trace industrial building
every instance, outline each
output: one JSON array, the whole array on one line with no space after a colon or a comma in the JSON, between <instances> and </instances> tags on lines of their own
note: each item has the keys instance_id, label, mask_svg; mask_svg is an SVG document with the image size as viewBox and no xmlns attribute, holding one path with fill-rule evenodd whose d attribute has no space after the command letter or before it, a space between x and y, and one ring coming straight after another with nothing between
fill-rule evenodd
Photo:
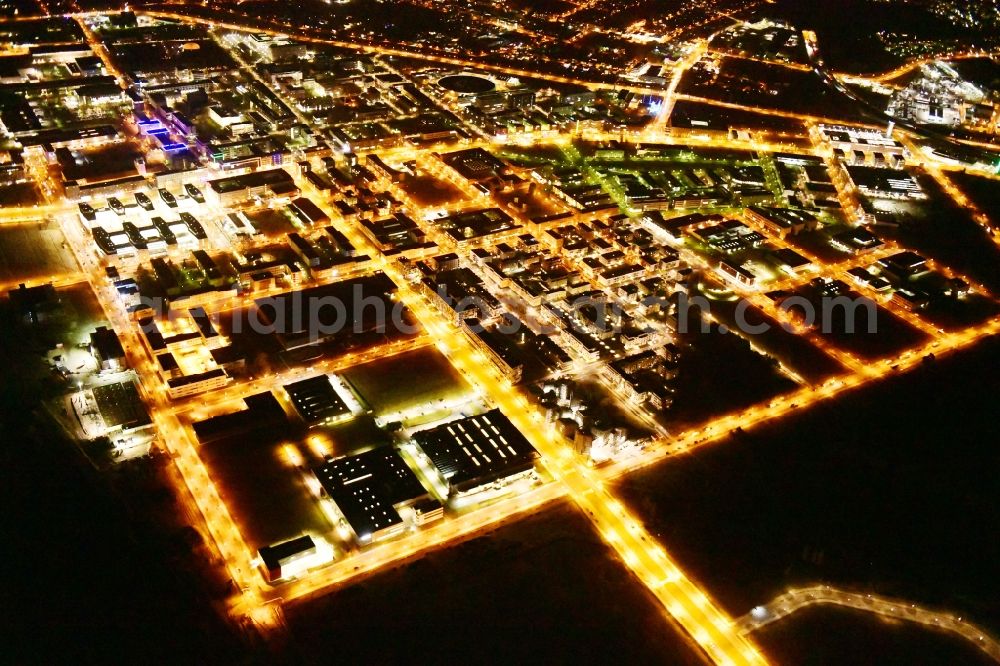
<instances>
[{"instance_id":1,"label":"industrial building","mask_svg":"<svg viewBox=\"0 0 1000 666\"><path fill-rule=\"evenodd\" d=\"M136 384L132 381L125 381L95 386L92 390L98 409L105 426L107 434L130 431L145 428L152 424L151 418L139 393Z\"/></svg>"},{"instance_id":2,"label":"industrial building","mask_svg":"<svg viewBox=\"0 0 1000 666\"><path fill-rule=\"evenodd\" d=\"M127 363L121 343L116 332L102 325L90 334L90 350L95 359L100 364L101 370L110 370L115 371L127 368Z\"/></svg>"},{"instance_id":3,"label":"industrial building","mask_svg":"<svg viewBox=\"0 0 1000 666\"><path fill-rule=\"evenodd\" d=\"M392 333L392 306L391 295L396 292L396 286L383 272L370 276L329 284L258 300L255 303L263 325L274 333L285 349L293 349L339 338L372 334Z\"/></svg>"},{"instance_id":4,"label":"industrial building","mask_svg":"<svg viewBox=\"0 0 1000 666\"><path fill-rule=\"evenodd\" d=\"M906 172L883 168L864 166L848 166L846 170L852 182L861 193L867 197L875 199L924 200L927 196L915 178Z\"/></svg>"},{"instance_id":5,"label":"industrial building","mask_svg":"<svg viewBox=\"0 0 1000 666\"><path fill-rule=\"evenodd\" d=\"M457 420L415 434L414 439L429 458L446 482L453 497L475 494L494 484L505 484L531 472L538 454L528 441L497 408L486 413Z\"/></svg>"},{"instance_id":6,"label":"industrial building","mask_svg":"<svg viewBox=\"0 0 1000 666\"><path fill-rule=\"evenodd\" d=\"M327 375L321 375L283 386L296 411L306 424L313 425L324 422L329 423L340 419L350 414L350 410L346 403L341 399Z\"/></svg>"},{"instance_id":7,"label":"industrial building","mask_svg":"<svg viewBox=\"0 0 1000 666\"><path fill-rule=\"evenodd\" d=\"M227 206L242 202L255 196L263 198L292 197L298 196L299 192L288 172L281 168L248 173L209 181L207 191L214 202L220 205Z\"/></svg>"},{"instance_id":8,"label":"industrial building","mask_svg":"<svg viewBox=\"0 0 1000 666\"><path fill-rule=\"evenodd\" d=\"M235 438L285 427L287 423L287 415L277 399L267 391L257 394L244 397L245 409L223 415L215 416L193 424L194 431L199 441L203 444L221 440Z\"/></svg>"},{"instance_id":9,"label":"industrial building","mask_svg":"<svg viewBox=\"0 0 1000 666\"><path fill-rule=\"evenodd\" d=\"M425 522L432 517L440 517L443 512L438 502L428 511L426 502L431 496L394 447L382 447L359 454L330 460L313 470L326 494L334 503L353 533L356 543L363 545L395 536L407 529L400 511L420 503L422 510L415 517L415 523Z\"/></svg>"},{"instance_id":10,"label":"industrial building","mask_svg":"<svg viewBox=\"0 0 1000 666\"><path fill-rule=\"evenodd\" d=\"M819 226L819 221L814 215L806 211L758 206L747 208L747 218L763 226L771 233L781 238L786 238L787 236L816 230Z\"/></svg>"}]
</instances>

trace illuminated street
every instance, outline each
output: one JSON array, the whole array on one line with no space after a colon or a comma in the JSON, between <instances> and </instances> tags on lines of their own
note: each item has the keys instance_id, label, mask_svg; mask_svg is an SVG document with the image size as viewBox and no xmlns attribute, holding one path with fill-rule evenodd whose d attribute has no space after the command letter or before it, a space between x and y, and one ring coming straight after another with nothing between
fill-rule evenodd
<instances>
[{"instance_id":1,"label":"illuminated street","mask_svg":"<svg viewBox=\"0 0 1000 666\"><path fill-rule=\"evenodd\" d=\"M759 16L758 1L684 2L654 18L612 3L575 0L532 12L460 7L432 38L412 26L373 26L351 3L335 3L328 16L228 1L208 4L177 2L98 12L78 3L39 4L43 16L0 15L10 53L4 87L0 284L47 381L48 403L15 408L52 414L98 475L114 469L127 478L135 450L164 461L174 520L182 523L200 577L218 576L213 604L250 645L292 640L285 613L433 553L479 539L562 502L575 508L634 583L653 597L696 657L719 665L768 663L751 632L813 603L847 606L957 634L1000 661L992 631L945 612L820 585L791 589L740 619L643 518L614 491L620 480L892 377L923 369L1000 336L999 210L983 190L1000 185L998 94L978 78L994 47L928 42L923 52L892 44L878 73L847 71L844 54L808 27ZM437 3L413 2L414 17L440 13Z\"/></svg>"},{"instance_id":2,"label":"illuminated street","mask_svg":"<svg viewBox=\"0 0 1000 666\"><path fill-rule=\"evenodd\" d=\"M846 607L872 613L899 620L918 623L954 633L978 647L995 660L1000 654L1000 645L979 628L952 615L939 613L916 605L871 595L865 595L823 586L790 590L765 605L757 607L740 621L745 631L750 632L767 624L777 621L801 609L818 604L827 604Z\"/></svg>"}]
</instances>

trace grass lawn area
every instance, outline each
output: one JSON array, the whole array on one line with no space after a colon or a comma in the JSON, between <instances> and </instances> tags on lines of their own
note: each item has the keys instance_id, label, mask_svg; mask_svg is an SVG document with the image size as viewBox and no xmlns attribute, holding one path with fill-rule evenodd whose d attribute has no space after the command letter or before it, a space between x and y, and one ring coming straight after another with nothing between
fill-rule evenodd
<instances>
[{"instance_id":1,"label":"grass lawn area","mask_svg":"<svg viewBox=\"0 0 1000 666\"><path fill-rule=\"evenodd\" d=\"M362 399L374 412L376 416L391 414L436 401L451 401L472 393L471 387L451 365L448 360L435 349L425 348L387 359L371 362L348 370L343 375Z\"/></svg>"}]
</instances>

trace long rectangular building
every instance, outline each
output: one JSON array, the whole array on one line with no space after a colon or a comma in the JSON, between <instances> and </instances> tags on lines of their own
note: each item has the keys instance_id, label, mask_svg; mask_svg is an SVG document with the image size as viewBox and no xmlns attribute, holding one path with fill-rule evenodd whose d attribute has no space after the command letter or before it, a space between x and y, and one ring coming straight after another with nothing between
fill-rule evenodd
<instances>
[{"instance_id":1,"label":"long rectangular building","mask_svg":"<svg viewBox=\"0 0 1000 666\"><path fill-rule=\"evenodd\" d=\"M284 388L297 412L306 424L312 425L324 422L331 422L350 414L350 410L335 390L328 375L320 375L286 385Z\"/></svg>"},{"instance_id":2,"label":"long rectangular building","mask_svg":"<svg viewBox=\"0 0 1000 666\"><path fill-rule=\"evenodd\" d=\"M530 443L497 408L483 414L453 421L415 434L414 438L448 484L453 495L470 494L489 484L518 476L531 470L538 455Z\"/></svg>"},{"instance_id":3,"label":"long rectangular building","mask_svg":"<svg viewBox=\"0 0 1000 666\"><path fill-rule=\"evenodd\" d=\"M396 285L383 273L314 287L303 290L255 300L263 325L271 330L287 350L335 339L368 334L392 335L398 333L391 314L393 310L392 294L396 292Z\"/></svg>"},{"instance_id":4,"label":"long rectangular building","mask_svg":"<svg viewBox=\"0 0 1000 666\"><path fill-rule=\"evenodd\" d=\"M222 205L229 205L240 202L253 196L298 196L298 191L291 176L283 169L275 169L258 171L234 176L225 177L209 181L207 192L210 198Z\"/></svg>"}]
</instances>

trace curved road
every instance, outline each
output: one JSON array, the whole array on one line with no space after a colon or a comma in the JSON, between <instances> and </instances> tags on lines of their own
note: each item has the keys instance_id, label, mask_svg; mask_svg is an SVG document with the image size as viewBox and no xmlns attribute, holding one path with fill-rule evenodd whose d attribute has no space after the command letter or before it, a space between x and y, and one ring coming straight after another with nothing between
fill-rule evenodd
<instances>
[{"instance_id":1,"label":"curved road","mask_svg":"<svg viewBox=\"0 0 1000 666\"><path fill-rule=\"evenodd\" d=\"M765 605L756 607L748 614L737 620L737 625L743 633L748 633L785 617L805 607L821 604L837 605L897 619L917 623L955 634L969 641L995 660L1000 662L1000 644L981 628L952 614L934 611L917 605L869 594L854 593L824 585L790 590Z\"/></svg>"},{"instance_id":2,"label":"curved road","mask_svg":"<svg viewBox=\"0 0 1000 666\"><path fill-rule=\"evenodd\" d=\"M906 130L912 135L930 143L946 146L964 151L975 150L975 146L963 143L930 127L919 125L889 115L883 110L864 99L848 88L836 74L827 69L819 53L819 49L816 39L815 34L810 31L804 31L808 54L813 67L813 71L826 83L828 87L847 97L859 105L863 113L883 124L894 123L895 126ZM864 77L850 77L856 80L860 80ZM923 64L923 60L912 66ZM881 80L874 78L869 80Z\"/></svg>"}]
</instances>

